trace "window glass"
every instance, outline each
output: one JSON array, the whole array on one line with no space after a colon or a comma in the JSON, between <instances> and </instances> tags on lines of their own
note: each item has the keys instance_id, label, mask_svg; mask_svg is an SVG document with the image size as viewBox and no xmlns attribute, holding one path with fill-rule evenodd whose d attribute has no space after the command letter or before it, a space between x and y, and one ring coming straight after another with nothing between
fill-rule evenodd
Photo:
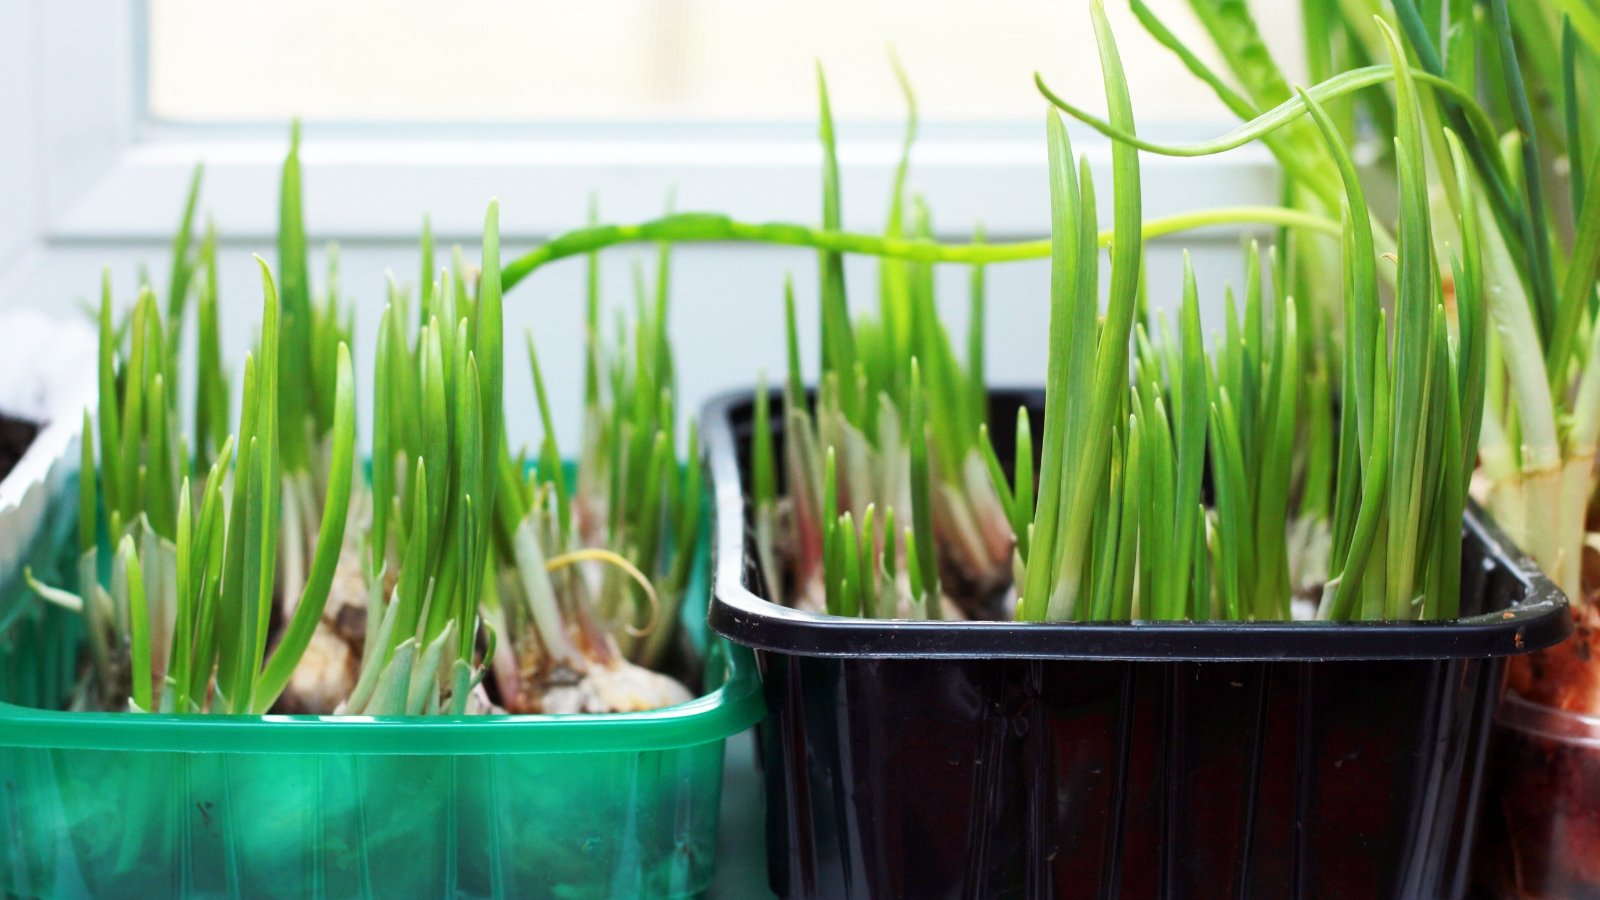
<instances>
[{"instance_id":1,"label":"window glass","mask_svg":"<svg viewBox=\"0 0 1600 900\"><path fill-rule=\"evenodd\" d=\"M157 121L246 122L288 118L353 122L807 122L815 118L814 60L824 63L837 116L850 119L899 119L904 107L887 58L890 42L912 80L925 119L968 122L1035 121L1044 105L1031 84L1034 71L1088 106L1099 105L1098 62L1086 0L808 0L788 3L739 0L297 0L217 3L212 0L146 0L148 110ZM1217 121L1227 117L1219 102L1141 28L1122 2L1113 2L1111 13L1141 120ZM1290 73L1300 69L1289 50L1299 45L1298 4L1259 0L1255 13ZM1149 0L1149 5L1205 59L1216 61L1211 46L1183 0Z\"/></svg>"}]
</instances>

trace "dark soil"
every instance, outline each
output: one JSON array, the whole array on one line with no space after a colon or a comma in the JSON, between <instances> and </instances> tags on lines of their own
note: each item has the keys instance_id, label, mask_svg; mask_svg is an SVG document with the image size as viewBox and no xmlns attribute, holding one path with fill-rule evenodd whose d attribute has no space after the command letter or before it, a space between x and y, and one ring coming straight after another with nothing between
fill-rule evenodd
<instances>
[{"instance_id":1,"label":"dark soil","mask_svg":"<svg viewBox=\"0 0 1600 900\"><path fill-rule=\"evenodd\" d=\"M0 414L0 479L6 477L21 458L33 441L41 428L36 423Z\"/></svg>"}]
</instances>

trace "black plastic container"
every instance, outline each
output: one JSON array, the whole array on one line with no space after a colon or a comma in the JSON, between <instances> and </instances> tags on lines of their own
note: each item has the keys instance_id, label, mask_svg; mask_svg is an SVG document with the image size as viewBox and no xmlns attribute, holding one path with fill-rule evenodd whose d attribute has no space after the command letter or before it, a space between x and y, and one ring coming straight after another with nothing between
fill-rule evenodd
<instances>
[{"instance_id":1,"label":"black plastic container","mask_svg":"<svg viewBox=\"0 0 1600 900\"><path fill-rule=\"evenodd\" d=\"M1462 618L1449 623L1094 623L1068 624L859 620L808 613L770 603L753 557L747 497L754 394L742 391L710 402L702 419L716 502L712 628L755 650L770 714L762 727L770 881L779 894L808 897L1224 897L1451 898L1465 895L1492 710L1502 687L1505 657L1558 643L1571 631L1564 595L1494 530L1470 515L1464 532ZM1039 391L993 391L991 425L1006 442L1019 404L1043 412Z\"/></svg>"},{"instance_id":2,"label":"black plastic container","mask_svg":"<svg viewBox=\"0 0 1600 900\"><path fill-rule=\"evenodd\" d=\"M39 430L39 426L33 422L8 416L0 412L0 481L5 478L31 445Z\"/></svg>"}]
</instances>

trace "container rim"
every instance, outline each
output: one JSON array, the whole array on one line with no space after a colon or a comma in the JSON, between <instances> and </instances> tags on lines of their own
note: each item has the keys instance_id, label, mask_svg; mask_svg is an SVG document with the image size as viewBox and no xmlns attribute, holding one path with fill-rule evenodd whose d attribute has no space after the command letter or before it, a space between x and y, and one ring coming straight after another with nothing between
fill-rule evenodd
<instances>
[{"instance_id":1,"label":"container rim","mask_svg":"<svg viewBox=\"0 0 1600 900\"><path fill-rule=\"evenodd\" d=\"M0 350L14 351L21 342L44 340L53 350L66 349L66 355L55 357L51 364L26 367L22 374L36 377L0 387L17 391L0 390L0 405L4 405L9 416L33 422L39 430L14 467L0 479L0 516L27 506L31 501L29 495L51 481L58 471L57 461L70 455L80 436L83 411L93 414L97 406L97 382L94 376L96 340L92 331L79 326L51 321L31 313L0 316ZM45 397L42 404L16 402L16 393L33 390ZM78 461L72 457L67 465L76 471Z\"/></svg>"},{"instance_id":2,"label":"container rim","mask_svg":"<svg viewBox=\"0 0 1600 900\"><path fill-rule=\"evenodd\" d=\"M992 621L866 620L798 610L758 597L745 585L745 499L732 423L733 410L751 404L755 389L737 389L717 395L702 407L701 430L714 500L712 559L713 589L708 617L711 628L728 639L757 650L818 657L945 659L1013 658L1124 661L1315 661L1500 657L1531 652L1557 644L1573 631L1566 596L1473 505L1464 522L1464 538L1483 543L1486 562L1510 573L1523 588L1523 599L1507 610L1445 621L1409 622L1103 622L1043 623ZM989 395L1030 392L1038 389L995 389Z\"/></svg>"},{"instance_id":3,"label":"container rim","mask_svg":"<svg viewBox=\"0 0 1600 900\"><path fill-rule=\"evenodd\" d=\"M0 702L0 746L141 752L231 753L300 753L354 755L479 755L649 751L691 746L727 739L759 721L765 712L753 658L746 648L719 641L709 658L724 657L727 675L722 685L688 702L645 712L596 714L540 714L485 716L381 716L128 714L115 712L68 712L31 708Z\"/></svg>"},{"instance_id":4,"label":"container rim","mask_svg":"<svg viewBox=\"0 0 1600 900\"><path fill-rule=\"evenodd\" d=\"M1507 689L1494 716L1500 727L1556 742L1600 750L1600 716L1569 711L1535 702Z\"/></svg>"}]
</instances>

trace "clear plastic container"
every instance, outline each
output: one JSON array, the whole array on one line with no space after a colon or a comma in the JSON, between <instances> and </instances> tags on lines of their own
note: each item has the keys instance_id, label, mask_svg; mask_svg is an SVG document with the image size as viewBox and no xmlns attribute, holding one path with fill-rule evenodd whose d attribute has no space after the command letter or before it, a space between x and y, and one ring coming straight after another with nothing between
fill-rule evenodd
<instances>
[{"instance_id":1,"label":"clear plastic container","mask_svg":"<svg viewBox=\"0 0 1600 900\"><path fill-rule=\"evenodd\" d=\"M31 897L671 897L696 895L709 887L714 869L725 740L761 718L759 687L749 652L705 635L706 553L704 541L684 611L685 628L704 663L702 695L691 702L643 714L365 719L304 716L185 716L63 712L82 632L77 617L28 595L13 571L0 576L0 895ZM32 557L36 570L70 571L71 515L60 535Z\"/></svg>"},{"instance_id":2,"label":"clear plastic container","mask_svg":"<svg viewBox=\"0 0 1600 900\"><path fill-rule=\"evenodd\" d=\"M1485 856L1489 861L1486 886L1506 897L1558 899L1600 897L1600 716L1584 715L1538 704L1508 691L1497 710L1494 743L1494 785L1485 836Z\"/></svg>"}]
</instances>

